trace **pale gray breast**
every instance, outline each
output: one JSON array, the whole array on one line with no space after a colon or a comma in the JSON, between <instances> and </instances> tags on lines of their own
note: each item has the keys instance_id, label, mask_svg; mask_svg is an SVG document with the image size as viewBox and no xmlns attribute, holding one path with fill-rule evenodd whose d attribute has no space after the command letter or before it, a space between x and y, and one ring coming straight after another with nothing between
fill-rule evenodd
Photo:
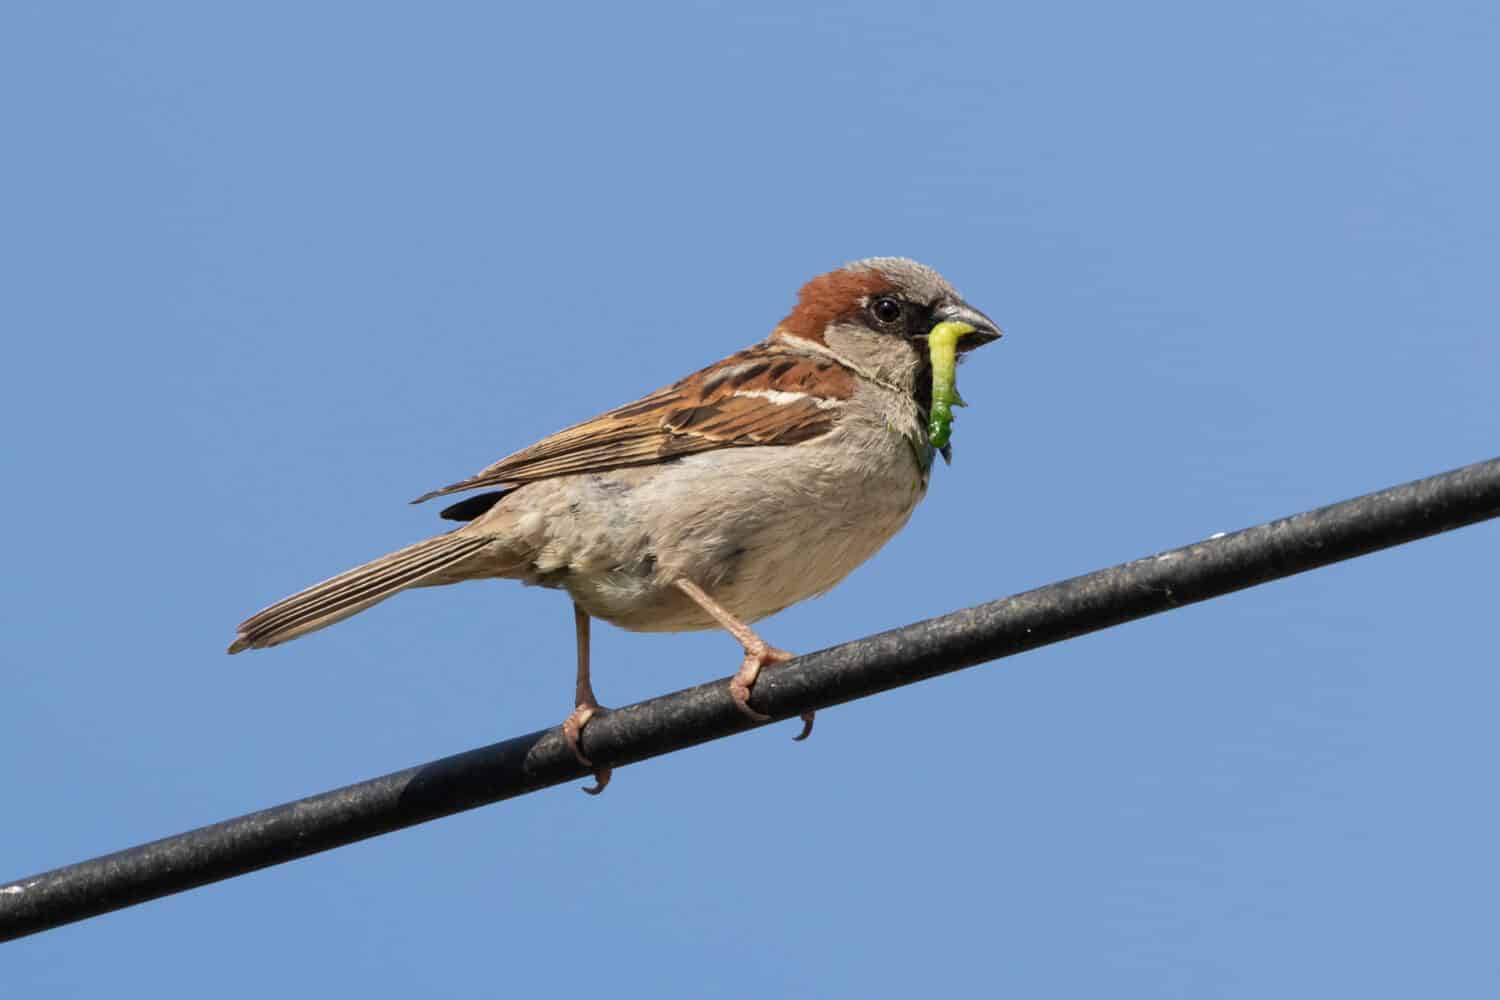
<instances>
[{"instance_id":1,"label":"pale gray breast","mask_svg":"<svg viewBox=\"0 0 1500 1000\"><path fill-rule=\"evenodd\" d=\"M670 584L679 575L691 578L742 619L752 622L831 588L877 551L904 525L925 491L927 476L911 437L921 431L914 404L880 389L856 394L839 426L825 437L790 447L727 448L688 456L670 463L530 484L506 500L516 518L541 531L527 582L566 588L591 615L637 631L673 631L713 628L715 623Z\"/></svg>"}]
</instances>

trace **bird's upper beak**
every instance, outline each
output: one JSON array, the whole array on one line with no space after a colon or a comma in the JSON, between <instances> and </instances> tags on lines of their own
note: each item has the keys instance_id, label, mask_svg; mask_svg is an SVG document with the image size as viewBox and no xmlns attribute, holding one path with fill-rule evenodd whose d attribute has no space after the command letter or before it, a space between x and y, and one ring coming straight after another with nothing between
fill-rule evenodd
<instances>
[{"instance_id":1,"label":"bird's upper beak","mask_svg":"<svg viewBox=\"0 0 1500 1000\"><path fill-rule=\"evenodd\" d=\"M963 323L973 328L973 332L966 334L959 339L956 346L958 353L964 353L999 339L1002 335L1000 328L987 316L967 303L962 301L940 307L934 312L937 323L950 322Z\"/></svg>"}]
</instances>

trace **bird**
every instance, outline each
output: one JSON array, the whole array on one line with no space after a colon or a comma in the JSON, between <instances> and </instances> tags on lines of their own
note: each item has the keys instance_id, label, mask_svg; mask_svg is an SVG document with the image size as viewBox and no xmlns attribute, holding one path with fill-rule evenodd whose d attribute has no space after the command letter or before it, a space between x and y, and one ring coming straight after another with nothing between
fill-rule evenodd
<instances>
[{"instance_id":1,"label":"bird","mask_svg":"<svg viewBox=\"0 0 1500 1000\"><path fill-rule=\"evenodd\" d=\"M936 271L905 257L871 257L822 274L802 285L793 309L764 340L654 392L544 438L467 478L427 492L412 502L482 490L441 510L441 517L461 524L288 596L241 622L228 653L275 646L348 618L406 589L501 577L565 592L572 599L577 649L574 708L563 723L563 734L578 761L596 775L592 795L604 790L612 773L586 756L581 739L588 722L603 710L592 687L589 650L592 619L641 633L723 629L739 642L745 655L728 688L736 707L755 722L769 719L748 703L761 669L793 657L756 634L751 624L832 588L888 542L905 525L926 492L936 453L928 428L934 387L927 337L941 323L959 323L970 330L958 344L959 355L1001 338L1001 329ZM799 740L810 734L814 715L807 713Z\"/></svg>"}]
</instances>

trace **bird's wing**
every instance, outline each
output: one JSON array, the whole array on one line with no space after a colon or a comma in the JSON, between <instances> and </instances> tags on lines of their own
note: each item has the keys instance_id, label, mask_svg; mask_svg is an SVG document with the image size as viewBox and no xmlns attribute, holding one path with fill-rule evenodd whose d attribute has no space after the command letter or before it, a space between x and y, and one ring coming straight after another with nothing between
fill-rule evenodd
<instances>
[{"instance_id":1,"label":"bird's wing","mask_svg":"<svg viewBox=\"0 0 1500 1000\"><path fill-rule=\"evenodd\" d=\"M439 496L486 487L518 485L547 478L655 463L699 452L729 447L793 445L826 434L833 428L841 407L853 395L855 373L828 358L791 351L772 342L736 354L654 393L552 435L485 468L472 477L424 494L414 504Z\"/></svg>"}]
</instances>

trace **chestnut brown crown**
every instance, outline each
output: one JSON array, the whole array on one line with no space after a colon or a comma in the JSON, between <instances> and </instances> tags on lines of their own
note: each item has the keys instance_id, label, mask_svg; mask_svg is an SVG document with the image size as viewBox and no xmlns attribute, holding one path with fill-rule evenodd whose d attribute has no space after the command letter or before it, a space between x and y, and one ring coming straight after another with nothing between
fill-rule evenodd
<instances>
[{"instance_id":1,"label":"chestnut brown crown","mask_svg":"<svg viewBox=\"0 0 1500 1000\"><path fill-rule=\"evenodd\" d=\"M993 320L966 302L956 289L936 271L908 258L876 257L857 261L812 279L801 288L797 305L778 327L779 332L826 347L828 330L839 325L862 326L872 331L912 339L924 338L940 321L960 321L974 327L975 333L960 341L960 350L969 350L999 338L1002 333Z\"/></svg>"}]
</instances>

